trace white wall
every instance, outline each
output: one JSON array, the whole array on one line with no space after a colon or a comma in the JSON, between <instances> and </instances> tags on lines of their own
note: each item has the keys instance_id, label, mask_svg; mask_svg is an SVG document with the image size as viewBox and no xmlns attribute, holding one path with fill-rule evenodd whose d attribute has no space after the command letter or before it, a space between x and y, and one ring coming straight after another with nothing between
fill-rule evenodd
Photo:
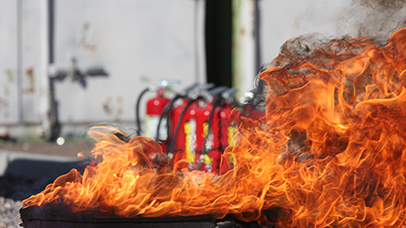
<instances>
[{"instance_id":1,"label":"white wall","mask_svg":"<svg viewBox=\"0 0 406 228\"><path fill-rule=\"evenodd\" d=\"M55 24L55 65L62 67L68 65L71 56L76 56L79 67L84 70L93 67L102 67L109 73L109 77L95 77L86 79L87 88L83 88L78 82L72 82L68 80L56 84L56 98L59 103L60 121L65 122L130 121L134 121L134 105L137 97L143 88L162 79L173 80L181 80L182 84L178 89L199 80L195 72L195 66L194 13L195 1L183 0L121 0L117 1L101 0L71 0L69 1L56 1Z\"/></svg>"},{"instance_id":2,"label":"white wall","mask_svg":"<svg viewBox=\"0 0 406 228\"><path fill-rule=\"evenodd\" d=\"M108 73L108 77L91 77L85 78L87 86L83 87L79 82L67 79L55 82L55 98L58 102L59 121L63 124L96 124L101 122L134 123L134 107L137 97L142 89L163 79L182 81L175 89L180 89L195 82L205 83L203 35L204 27L204 0L114 0L55 0L54 23L54 68L68 71L72 57L77 59L78 68L82 71L92 68L102 68ZM16 125L43 125L49 111L48 57L48 0L0 0L0 127ZM143 99L142 108L146 101L153 93Z\"/></svg>"},{"instance_id":3,"label":"white wall","mask_svg":"<svg viewBox=\"0 0 406 228\"><path fill-rule=\"evenodd\" d=\"M102 122L134 123L134 107L136 99L142 89L162 79L179 79L183 83L174 89L183 88L192 83L198 81L203 83L205 79L203 46L204 14L204 0L68 0L55 0L54 25L54 52L55 68L68 69L72 57L76 58L80 71L95 67L102 67L110 75L106 77L85 78L87 84L85 88L76 81L66 79L55 83L55 97L59 104L59 117L62 124L96 124ZM47 0L0 0L0 127L8 125L44 124L49 111L48 62L48 23ZM288 0L284 1L270 0L259 0L261 25L260 30L260 47L262 62L269 62L278 55L279 49L286 40L303 34L317 32L327 37L371 35L387 35L406 25L406 8L402 0L385 1L375 0L344 0L340 1L318 0ZM249 76L249 81L243 83L243 92L252 87L251 80L256 72L250 73L254 58L249 56L253 46L249 43L250 49L241 55L242 62L250 62L241 75L245 80ZM248 17L240 25L245 28L248 35L252 38L252 17ZM252 11L252 5L248 6L242 15L249 15Z\"/></svg>"},{"instance_id":4,"label":"white wall","mask_svg":"<svg viewBox=\"0 0 406 228\"><path fill-rule=\"evenodd\" d=\"M19 81L18 74L18 60L17 56L18 52L18 46L17 7L17 1L4 1L0 1L0 124L16 124L19 120L19 109L18 102L20 94L18 92L18 85Z\"/></svg>"},{"instance_id":5,"label":"white wall","mask_svg":"<svg viewBox=\"0 0 406 228\"><path fill-rule=\"evenodd\" d=\"M19 45L21 49L18 57L20 62L19 69L19 77L21 81L20 93L22 97L20 106L22 115L20 124L40 124L44 118L47 118L48 98L49 91L47 74L48 58L48 35L47 1L41 0L20 0L18 6L19 20L21 24L19 36L21 42Z\"/></svg>"}]
</instances>

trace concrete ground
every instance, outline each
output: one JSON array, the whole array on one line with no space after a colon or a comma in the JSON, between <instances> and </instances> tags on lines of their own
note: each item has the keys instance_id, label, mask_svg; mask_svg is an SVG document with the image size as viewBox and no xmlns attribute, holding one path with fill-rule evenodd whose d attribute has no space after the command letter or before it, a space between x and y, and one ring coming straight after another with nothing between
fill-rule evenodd
<instances>
[{"instance_id":1,"label":"concrete ground","mask_svg":"<svg viewBox=\"0 0 406 228\"><path fill-rule=\"evenodd\" d=\"M36 155L48 155L53 156L72 157L76 157L79 152L83 153L85 157L90 157L90 152L94 145L94 142L90 139L86 138L66 139L64 145L59 145L55 142L47 141L40 139L31 139L18 139L0 140L0 151L8 151L11 153L17 152L22 153Z\"/></svg>"},{"instance_id":2,"label":"concrete ground","mask_svg":"<svg viewBox=\"0 0 406 228\"><path fill-rule=\"evenodd\" d=\"M82 138L80 139L75 139L67 140L63 145L59 145L55 142L51 142L37 139L11 140L0 140L0 176L8 175L30 179L36 179L46 176L44 177L54 178L68 171L72 168L77 168L78 164L78 161L90 158L90 152L95 144L90 139ZM77 155L80 151L84 156L84 158L78 158Z\"/></svg>"}]
</instances>

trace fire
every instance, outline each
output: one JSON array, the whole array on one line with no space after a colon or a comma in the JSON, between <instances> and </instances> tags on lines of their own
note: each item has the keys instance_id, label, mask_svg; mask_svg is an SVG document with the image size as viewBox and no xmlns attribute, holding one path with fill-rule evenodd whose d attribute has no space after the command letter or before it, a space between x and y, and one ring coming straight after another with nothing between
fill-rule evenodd
<instances>
[{"instance_id":1,"label":"fire","mask_svg":"<svg viewBox=\"0 0 406 228\"><path fill-rule=\"evenodd\" d=\"M73 213L83 213L93 211L100 217L112 216L131 217L185 216L203 214L213 214L219 219L230 213L245 221L257 220L261 225L269 221L280 227L400 227L405 225L406 209L406 28L393 34L384 47L379 47L367 37L332 40L314 48L307 47L298 39L288 41L281 49L281 53L260 76L268 84L267 109L265 116L260 119L241 117L235 145L227 148L223 156L227 160L231 155L234 168L221 175L196 171L177 172L175 168L169 166L168 158L162 152L157 142L147 137L134 137L126 144L102 127L92 128L89 133L97 142L93 154L99 162L86 168L83 175L74 170L58 178L42 192L23 201L24 207L55 205L64 205ZM295 52L296 45L305 51L305 55Z\"/></svg>"}]
</instances>

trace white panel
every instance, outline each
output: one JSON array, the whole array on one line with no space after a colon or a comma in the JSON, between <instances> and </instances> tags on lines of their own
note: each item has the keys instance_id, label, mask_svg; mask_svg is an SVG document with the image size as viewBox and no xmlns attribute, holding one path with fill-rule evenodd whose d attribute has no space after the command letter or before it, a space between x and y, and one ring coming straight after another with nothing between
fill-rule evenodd
<instances>
[{"instance_id":1,"label":"white panel","mask_svg":"<svg viewBox=\"0 0 406 228\"><path fill-rule=\"evenodd\" d=\"M18 80L17 71L18 65L17 52L17 1L11 0L0 0L0 124L15 124L19 122Z\"/></svg>"},{"instance_id":2,"label":"white panel","mask_svg":"<svg viewBox=\"0 0 406 228\"><path fill-rule=\"evenodd\" d=\"M23 106L22 104L23 119L24 123L31 123L39 124L41 119L41 108L47 96L48 91L47 80L47 71L46 67L47 61L47 22L46 24L47 13L46 0L22 0L21 18L22 26L22 63L20 76L22 81L21 86L21 92L23 96Z\"/></svg>"},{"instance_id":3,"label":"white panel","mask_svg":"<svg viewBox=\"0 0 406 228\"><path fill-rule=\"evenodd\" d=\"M76 57L78 66L82 71L94 67L102 67L109 73L109 77L99 77L85 78L86 88L76 81L66 79L55 84L56 98L59 103L59 114L61 122L69 122L134 121L134 107L136 99L143 88L162 79L175 80L181 80L182 84L176 88L181 88L199 80L195 72L194 13L196 1L184 0L120 0L116 1L106 0L75 0L65 1L56 1L55 24L55 65L61 68L69 66L70 57Z\"/></svg>"},{"instance_id":4,"label":"white panel","mask_svg":"<svg viewBox=\"0 0 406 228\"><path fill-rule=\"evenodd\" d=\"M326 37L342 37L347 34L353 37L362 36L367 36L382 37L384 41L391 32L405 26L406 22L406 3L402 0L383 1L377 0L343 0L339 1L321 0L310 0L306 1L298 0L264 0L259 1L261 14L261 43L262 61L269 62L278 55L279 49L284 42L291 38L308 33L319 33Z\"/></svg>"}]
</instances>

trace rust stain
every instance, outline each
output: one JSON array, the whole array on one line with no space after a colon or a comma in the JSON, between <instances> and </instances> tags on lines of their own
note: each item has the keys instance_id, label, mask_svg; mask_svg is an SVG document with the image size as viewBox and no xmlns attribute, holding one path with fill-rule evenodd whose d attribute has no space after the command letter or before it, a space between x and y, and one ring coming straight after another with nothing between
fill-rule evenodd
<instances>
[{"instance_id":1,"label":"rust stain","mask_svg":"<svg viewBox=\"0 0 406 228\"><path fill-rule=\"evenodd\" d=\"M103 104L103 109L106 114L114 117L114 121L120 121L124 112L123 99L123 97L122 96L118 96L117 99L113 99L113 97L112 96L108 96Z\"/></svg>"},{"instance_id":2,"label":"rust stain","mask_svg":"<svg viewBox=\"0 0 406 228\"><path fill-rule=\"evenodd\" d=\"M81 45L83 48L84 49L90 51L96 51L97 49L97 45L95 45L91 38L89 34L89 30L90 26L88 22L85 22L83 25L82 32Z\"/></svg>"},{"instance_id":3,"label":"rust stain","mask_svg":"<svg viewBox=\"0 0 406 228\"><path fill-rule=\"evenodd\" d=\"M2 113L3 118L8 119L9 117L9 106L10 108L8 100L0 98L0 110Z\"/></svg>"},{"instance_id":4,"label":"rust stain","mask_svg":"<svg viewBox=\"0 0 406 228\"><path fill-rule=\"evenodd\" d=\"M35 78L34 69L35 68L31 67L26 70L26 74L29 79L29 85L25 90L24 88L24 93L29 94L31 94L35 92Z\"/></svg>"},{"instance_id":5,"label":"rust stain","mask_svg":"<svg viewBox=\"0 0 406 228\"><path fill-rule=\"evenodd\" d=\"M112 99L109 95L106 99L106 100L103 104L103 108L104 112L108 115L110 115L113 113L112 100Z\"/></svg>"},{"instance_id":6,"label":"rust stain","mask_svg":"<svg viewBox=\"0 0 406 228\"><path fill-rule=\"evenodd\" d=\"M246 32L245 28L241 28L240 31L241 36L245 36Z\"/></svg>"},{"instance_id":7,"label":"rust stain","mask_svg":"<svg viewBox=\"0 0 406 228\"><path fill-rule=\"evenodd\" d=\"M121 118L123 113L123 97L121 96L120 95L117 99L117 103L118 105L116 114L115 119L115 121L120 121Z\"/></svg>"}]
</instances>

